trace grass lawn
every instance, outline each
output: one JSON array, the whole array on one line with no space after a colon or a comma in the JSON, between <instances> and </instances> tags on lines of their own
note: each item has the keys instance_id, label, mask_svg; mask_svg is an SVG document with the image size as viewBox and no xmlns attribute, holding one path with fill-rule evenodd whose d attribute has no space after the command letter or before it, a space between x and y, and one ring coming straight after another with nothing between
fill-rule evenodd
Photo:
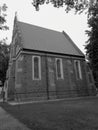
<instances>
[{"instance_id":1,"label":"grass lawn","mask_svg":"<svg viewBox=\"0 0 98 130\"><path fill-rule=\"evenodd\" d=\"M64 101L57 101L51 102L37 103L27 104L12 106L5 103L1 103L1 106L8 112L13 116L19 120L33 130L98 130L98 97L90 99L82 99L70 101L62 100Z\"/></svg>"}]
</instances>

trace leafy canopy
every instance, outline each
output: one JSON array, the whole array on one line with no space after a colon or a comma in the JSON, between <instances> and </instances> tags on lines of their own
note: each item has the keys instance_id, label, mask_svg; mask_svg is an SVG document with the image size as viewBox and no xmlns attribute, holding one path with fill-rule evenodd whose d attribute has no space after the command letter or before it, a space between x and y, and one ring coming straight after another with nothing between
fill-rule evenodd
<instances>
[{"instance_id":1,"label":"leafy canopy","mask_svg":"<svg viewBox=\"0 0 98 130\"><path fill-rule=\"evenodd\" d=\"M32 3L34 7L35 7L37 11L39 10L39 6L45 4L45 3L47 4L51 3L54 7L60 8L58 7L64 7L66 12L68 13L71 9L75 9L76 12L82 12L86 9L87 9L95 3L96 3L97 0L33 0Z\"/></svg>"},{"instance_id":2,"label":"leafy canopy","mask_svg":"<svg viewBox=\"0 0 98 130\"><path fill-rule=\"evenodd\" d=\"M0 30L8 30L9 29L8 26L5 25L6 21L6 16L7 16L5 12L6 12L7 8L6 4L2 4L4 5L0 6Z\"/></svg>"},{"instance_id":3,"label":"leafy canopy","mask_svg":"<svg viewBox=\"0 0 98 130\"><path fill-rule=\"evenodd\" d=\"M89 9L90 17L88 18L88 22L89 30L86 31L87 34L89 38L87 42L87 44L85 48L86 48L86 52L90 61L91 65L93 70L98 70L98 2L96 2L96 3L92 5Z\"/></svg>"}]
</instances>

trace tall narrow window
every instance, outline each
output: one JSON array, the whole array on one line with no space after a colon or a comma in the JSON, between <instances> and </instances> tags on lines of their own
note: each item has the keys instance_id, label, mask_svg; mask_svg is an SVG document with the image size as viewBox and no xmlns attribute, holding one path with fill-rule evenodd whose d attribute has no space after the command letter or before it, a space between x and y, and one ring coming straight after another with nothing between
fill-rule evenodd
<instances>
[{"instance_id":1,"label":"tall narrow window","mask_svg":"<svg viewBox=\"0 0 98 130\"><path fill-rule=\"evenodd\" d=\"M57 79L63 79L63 72L62 59L58 58L56 58L56 71Z\"/></svg>"},{"instance_id":2,"label":"tall narrow window","mask_svg":"<svg viewBox=\"0 0 98 130\"><path fill-rule=\"evenodd\" d=\"M75 61L75 66L76 78L78 79L82 79L82 74L81 70L80 61L76 60Z\"/></svg>"},{"instance_id":3,"label":"tall narrow window","mask_svg":"<svg viewBox=\"0 0 98 130\"><path fill-rule=\"evenodd\" d=\"M33 80L40 80L41 79L41 75L40 64L40 57L38 56L33 56L33 62L32 60L33 64Z\"/></svg>"}]
</instances>

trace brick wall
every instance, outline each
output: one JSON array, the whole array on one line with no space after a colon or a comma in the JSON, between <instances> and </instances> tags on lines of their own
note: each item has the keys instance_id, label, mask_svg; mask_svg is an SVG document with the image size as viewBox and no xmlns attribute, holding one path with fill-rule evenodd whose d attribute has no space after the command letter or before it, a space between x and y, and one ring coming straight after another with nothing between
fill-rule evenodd
<instances>
[{"instance_id":1,"label":"brick wall","mask_svg":"<svg viewBox=\"0 0 98 130\"><path fill-rule=\"evenodd\" d=\"M35 54L23 54L23 58L21 62L20 62L22 66L22 71L20 72L18 72L21 84L21 86L17 87L16 88L17 93L22 93L17 95L23 100L24 99L29 99L36 100L47 99L64 98L69 97L84 96L89 95L89 88L86 77L85 66L84 59L78 59L80 62L82 73L82 78L81 80L77 80L76 77L74 65L74 60L78 60L75 58L73 58L63 57L63 58L59 56L59 58L62 58L63 68L64 79L57 79L56 74L55 62L55 58L58 58L58 56L49 56ZM41 80L33 80L32 75L33 72L32 67L32 56L34 56L37 55L41 57ZM49 66L48 59L51 60L51 65L50 65L54 71L54 73L50 73L50 74L54 74L49 77ZM50 83L50 79L51 81L53 83ZM46 71L47 69L48 71Z\"/></svg>"},{"instance_id":2,"label":"brick wall","mask_svg":"<svg viewBox=\"0 0 98 130\"><path fill-rule=\"evenodd\" d=\"M46 78L45 63L45 58L41 57L41 62L42 60L41 65L41 71L42 69L41 73L42 77L41 75L41 80L37 81L39 80L33 80L32 75L33 71L32 73L32 56L34 55L30 55L26 54L23 56L23 62L22 60L23 64L22 63L23 67L21 74L22 75L21 80L21 87L17 89L18 94L19 93L23 93L21 95L19 94L21 99L23 100L23 98L29 99L30 97L33 101L33 98L35 101L38 97L39 100L39 98L43 98L46 99L47 97L47 90L46 85L46 81L45 77Z\"/></svg>"}]
</instances>

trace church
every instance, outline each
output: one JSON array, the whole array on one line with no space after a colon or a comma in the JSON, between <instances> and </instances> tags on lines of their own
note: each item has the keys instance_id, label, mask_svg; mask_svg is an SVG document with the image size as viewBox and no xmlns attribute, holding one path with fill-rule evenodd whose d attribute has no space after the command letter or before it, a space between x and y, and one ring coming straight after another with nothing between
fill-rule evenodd
<instances>
[{"instance_id":1,"label":"church","mask_svg":"<svg viewBox=\"0 0 98 130\"><path fill-rule=\"evenodd\" d=\"M80 50L66 33L67 32L60 32L44 28L26 23L18 21L16 16L15 16L13 28L12 43L11 41L10 56L9 67L7 73L6 87L7 89L7 99L10 100L15 100L19 99L20 101L37 100L47 100L64 99L64 98L89 96L96 95L96 91L93 78L92 73L85 60L85 56Z\"/></svg>"}]
</instances>

